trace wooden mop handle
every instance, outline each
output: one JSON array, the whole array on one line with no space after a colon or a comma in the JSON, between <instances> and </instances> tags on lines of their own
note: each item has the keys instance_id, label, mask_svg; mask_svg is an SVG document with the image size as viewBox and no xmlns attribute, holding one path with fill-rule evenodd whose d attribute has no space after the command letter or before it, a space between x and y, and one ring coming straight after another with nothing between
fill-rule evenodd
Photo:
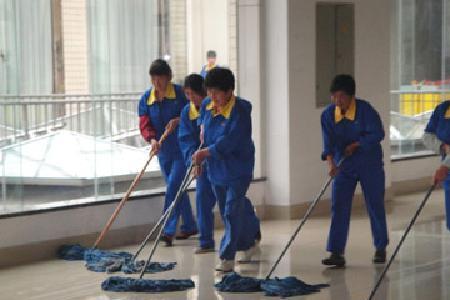
<instances>
[{"instance_id":1,"label":"wooden mop handle","mask_svg":"<svg viewBox=\"0 0 450 300\"><path fill-rule=\"evenodd\" d=\"M134 179L127 191L111 216L95 242L93 248L97 248L98 244L102 241L104 237L109 230L127 200L128 200L131 193L140 180L144 173L147 167L155 155L154 151L151 151L150 157L149 157L144 166ZM160 145L164 141L170 133L167 128L159 140Z\"/></svg>"}]
</instances>

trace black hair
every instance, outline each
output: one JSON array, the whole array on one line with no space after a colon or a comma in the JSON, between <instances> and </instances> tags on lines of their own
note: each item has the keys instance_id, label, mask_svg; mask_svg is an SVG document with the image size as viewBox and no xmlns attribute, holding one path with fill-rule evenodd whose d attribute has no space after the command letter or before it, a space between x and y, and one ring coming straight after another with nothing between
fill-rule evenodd
<instances>
[{"instance_id":1,"label":"black hair","mask_svg":"<svg viewBox=\"0 0 450 300\"><path fill-rule=\"evenodd\" d=\"M185 77L184 85L184 88L188 88L190 89L199 95L203 96L204 98L206 95L206 91L203 77L197 74L191 74Z\"/></svg>"},{"instance_id":2,"label":"black hair","mask_svg":"<svg viewBox=\"0 0 450 300\"><path fill-rule=\"evenodd\" d=\"M158 76L165 75L171 77L172 75L172 71L169 64L164 60L162 59L155 59L150 66L149 71L150 76Z\"/></svg>"},{"instance_id":3,"label":"black hair","mask_svg":"<svg viewBox=\"0 0 450 300\"><path fill-rule=\"evenodd\" d=\"M216 51L212 50L208 50L207 53L207 58L216 58Z\"/></svg>"},{"instance_id":4,"label":"black hair","mask_svg":"<svg viewBox=\"0 0 450 300\"><path fill-rule=\"evenodd\" d=\"M222 91L234 90L235 88L235 79L233 74L231 70L227 68L220 67L216 67L208 72L205 79L205 85L207 89L209 88L213 88L218 89Z\"/></svg>"},{"instance_id":5,"label":"black hair","mask_svg":"<svg viewBox=\"0 0 450 300\"><path fill-rule=\"evenodd\" d=\"M342 91L346 93L346 94L350 96L354 96L355 94L356 86L354 78L350 75L345 74L341 74L336 76L335 76L331 84L330 89L330 93L334 93L338 91Z\"/></svg>"}]
</instances>

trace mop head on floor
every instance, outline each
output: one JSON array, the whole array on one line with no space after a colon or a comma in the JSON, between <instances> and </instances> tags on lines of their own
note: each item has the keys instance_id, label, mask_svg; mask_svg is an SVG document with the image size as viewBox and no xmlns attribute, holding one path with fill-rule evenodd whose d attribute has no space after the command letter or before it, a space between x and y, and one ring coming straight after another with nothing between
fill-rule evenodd
<instances>
[{"instance_id":1,"label":"mop head on floor","mask_svg":"<svg viewBox=\"0 0 450 300\"><path fill-rule=\"evenodd\" d=\"M89 248L85 250L84 255L84 260L85 260L87 264L99 262L108 260L115 261L130 261L133 256L131 253L123 251L117 252L102 250Z\"/></svg>"},{"instance_id":2,"label":"mop head on floor","mask_svg":"<svg viewBox=\"0 0 450 300\"><path fill-rule=\"evenodd\" d=\"M105 272L112 273L121 271L127 274L140 273L146 262L142 260L136 261L132 261L133 254L126 252L114 252L95 249L87 249L85 252L84 259L86 263L86 269L97 272ZM166 271L174 269L176 263L174 262L163 263L157 262L151 262L146 268L146 273L152 273Z\"/></svg>"},{"instance_id":3,"label":"mop head on floor","mask_svg":"<svg viewBox=\"0 0 450 300\"><path fill-rule=\"evenodd\" d=\"M182 291L196 287L192 280L177 280L173 279L169 280L154 280L140 279L128 277L112 276L103 281L101 285L102 290L108 291L123 292L142 292L155 293L175 291Z\"/></svg>"},{"instance_id":4,"label":"mop head on floor","mask_svg":"<svg viewBox=\"0 0 450 300\"><path fill-rule=\"evenodd\" d=\"M320 284L310 285L305 283L304 281L300 280L293 276L282 278L275 277L275 279L261 280L261 288L265 293L266 296L274 296L287 297L303 295L307 295L318 292L322 289L329 286L328 284Z\"/></svg>"},{"instance_id":5,"label":"mop head on floor","mask_svg":"<svg viewBox=\"0 0 450 300\"><path fill-rule=\"evenodd\" d=\"M57 255L60 259L67 260L78 260L93 261L97 261L108 258L115 259L124 259L129 260L132 258L132 254L123 251L117 252L107 251L84 247L78 244L73 245L61 245L57 251Z\"/></svg>"},{"instance_id":6,"label":"mop head on floor","mask_svg":"<svg viewBox=\"0 0 450 300\"><path fill-rule=\"evenodd\" d=\"M330 286L326 284L309 285L293 276L282 278L278 278L266 280L249 277L240 276L238 273L231 273L230 274L224 275L221 281L215 284L217 290L225 292L236 292L240 293L264 291L266 296L271 296L288 297L293 296L306 295L318 292L323 288Z\"/></svg>"},{"instance_id":7,"label":"mop head on floor","mask_svg":"<svg viewBox=\"0 0 450 300\"><path fill-rule=\"evenodd\" d=\"M74 260L84 260L84 255L86 248L78 244L74 244L76 245L61 245L57 251L57 255L60 259L73 261Z\"/></svg>"},{"instance_id":8,"label":"mop head on floor","mask_svg":"<svg viewBox=\"0 0 450 300\"><path fill-rule=\"evenodd\" d=\"M131 261L133 256L131 253L122 251L120 252L116 252L87 248L77 245L63 245L58 252L58 256L63 259L70 260L85 260L87 269L91 271L112 273L121 271L127 274L140 273L145 264L145 261ZM166 271L174 269L176 263L174 262L163 263L159 262L151 262L146 268L146 273L152 273Z\"/></svg>"},{"instance_id":9,"label":"mop head on floor","mask_svg":"<svg viewBox=\"0 0 450 300\"><path fill-rule=\"evenodd\" d=\"M106 259L96 262L86 262L86 268L91 271L98 272L106 272L108 273L123 272L127 274L135 274L140 273L146 262L142 260L132 262L128 261ZM153 273L167 271L174 269L176 262L166 262L168 263L160 262L152 262L147 265L145 273Z\"/></svg>"},{"instance_id":10,"label":"mop head on floor","mask_svg":"<svg viewBox=\"0 0 450 300\"><path fill-rule=\"evenodd\" d=\"M227 274L223 276L221 281L215 284L216 289L223 292L256 292L261 291L261 280L253 277L249 277L241 276L239 274L232 272L234 273Z\"/></svg>"}]
</instances>

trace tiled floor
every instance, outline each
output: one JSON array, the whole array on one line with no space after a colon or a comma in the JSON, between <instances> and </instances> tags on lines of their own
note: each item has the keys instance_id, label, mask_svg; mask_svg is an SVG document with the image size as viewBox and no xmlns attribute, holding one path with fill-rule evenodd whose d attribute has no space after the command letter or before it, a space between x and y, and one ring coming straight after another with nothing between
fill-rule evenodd
<instances>
[{"instance_id":1,"label":"tiled floor","mask_svg":"<svg viewBox=\"0 0 450 300\"><path fill-rule=\"evenodd\" d=\"M155 259L159 261L175 261L179 263L173 271L145 276L152 279L165 278L191 278L196 284L196 288L185 292L177 292L162 294L115 293L103 292L100 288L100 283L107 275L89 272L85 269L82 262L69 262L54 260L0 270L0 299L43 299L47 300L80 299L100 300L119 299L135 300L142 299L256 299L265 298L262 293L244 294L229 294L216 292L212 284L221 278L213 270L217 260L217 254L193 255L197 240L177 241L176 247L170 248L161 247L157 251ZM368 221L365 211L360 209L353 212L349 241L346 253L347 268L342 270L325 269L319 262L327 254L324 250L330 218L314 218L309 220L284 258L276 272L278 276L294 275L309 283L329 283L330 287L317 294L291 299L367 299L373 285L383 267L373 267L371 260L373 252ZM419 218L418 223L408 237L392 267L374 299L419 300L450 299L450 235L443 222L444 207L442 191L437 191L433 195ZM238 266L236 270L245 275L264 277L298 224L298 221L267 221L262 224L263 237L259 261L253 264ZM387 206L391 243L388 252L389 257L398 242L404 229L423 197L424 192L406 196L398 197ZM217 230L216 237L218 241L222 232ZM135 251L135 247L127 247L126 250Z\"/></svg>"}]
</instances>

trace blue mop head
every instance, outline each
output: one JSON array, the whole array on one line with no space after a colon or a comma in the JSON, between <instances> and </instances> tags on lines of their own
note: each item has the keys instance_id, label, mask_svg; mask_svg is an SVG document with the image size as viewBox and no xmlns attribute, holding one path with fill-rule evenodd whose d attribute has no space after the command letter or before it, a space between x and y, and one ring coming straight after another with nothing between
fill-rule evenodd
<instances>
[{"instance_id":1,"label":"blue mop head","mask_svg":"<svg viewBox=\"0 0 450 300\"><path fill-rule=\"evenodd\" d=\"M74 244L76 245L62 245L57 251L57 256L61 259L73 261L74 260L84 260L84 255L86 248L78 244Z\"/></svg>"},{"instance_id":2,"label":"blue mop head","mask_svg":"<svg viewBox=\"0 0 450 300\"><path fill-rule=\"evenodd\" d=\"M194 281L190 280L151 280L131 278L129 277L112 276L103 281L101 285L102 290L108 291L123 292L145 292L154 293L176 291L183 291L195 287Z\"/></svg>"},{"instance_id":3,"label":"blue mop head","mask_svg":"<svg viewBox=\"0 0 450 300\"><path fill-rule=\"evenodd\" d=\"M286 297L303 295L307 295L318 292L323 288L328 287L328 284L322 284L310 285L292 276L281 278L275 277L275 279L261 280L261 288L265 293L266 296L275 296Z\"/></svg>"},{"instance_id":4,"label":"blue mop head","mask_svg":"<svg viewBox=\"0 0 450 300\"><path fill-rule=\"evenodd\" d=\"M85 260L87 269L91 271L100 272L106 272L110 273L122 271L127 274L140 273L146 261L139 261L131 262L133 255L127 252L115 252L83 247L77 244L78 245L64 245L59 248L58 255L61 259L70 260ZM170 262L166 263L158 262L151 262L146 269L146 273L152 273L166 271L174 269L176 262Z\"/></svg>"},{"instance_id":5,"label":"blue mop head","mask_svg":"<svg viewBox=\"0 0 450 300\"><path fill-rule=\"evenodd\" d=\"M145 264L145 261L137 261L131 262L132 254L125 252L113 252L101 250L89 249L85 251L86 269L97 272L105 272L111 273L121 271L127 274L140 273ZM166 263L152 262L146 267L146 272L149 273L159 272L171 270L175 267L176 263L172 262Z\"/></svg>"},{"instance_id":6,"label":"blue mop head","mask_svg":"<svg viewBox=\"0 0 450 300\"><path fill-rule=\"evenodd\" d=\"M91 248L87 248L77 244L73 245L61 245L57 251L57 254L60 259L69 260L84 260L88 262L93 261L99 261L106 258L117 259L125 259L129 260L132 258L132 254L125 252L117 252L105 251Z\"/></svg>"},{"instance_id":7,"label":"blue mop head","mask_svg":"<svg viewBox=\"0 0 450 300\"><path fill-rule=\"evenodd\" d=\"M253 277L245 277L233 272L223 276L221 281L215 284L216 289L223 292L257 292L262 290L260 286L261 280Z\"/></svg>"},{"instance_id":8,"label":"blue mop head","mask_svg":"<svg viewBox=\"0 0 450 300\"><path fill-rule=\"evenodd\" d=\"M306 295L318 292L323 288L329 286L326 284L310 285L292 276L280 279L279 278L263 280L252 277L245 277L235 273L229 273L231 274L224 275L221 281L215 284L217 290L225 292L235 292L240 293L264 291L266 296L275 296L286 297L302 295Z\"/></svg>"},{"instance_id":9,"label":"blue mop head","mask_svg":"<svg viewBox=\"0 0 450 300\"><path fill-rule=\"evenodd\" d=\"M151 264L147 265L145 273L153 273L167 271L172 270L176 267L176 262L166 262L168 263L160 262L151 262L149 263ZM122 271L126 274L142 273L141 272L145 264L145 260L140 260L138 261L133 262L135 263L127 262L126 264L122 265L121 271Z\"/></svg>"},{"instance_id":10,"label":"blue mop head","mask_svg":"<svg viewBox=\"0 0 450 300\"><path fill-rule=\"evenodd\" d=\"M84 253L84 261L85 259L87 265L98 263L101 263L106 261L119 262L117 261L123 262L131 260L132 256L132 254L128 252L120 251L122 252L115 252L95 249L89 248L91 249L86 249Z\"/></svg>"}]
</instances>

